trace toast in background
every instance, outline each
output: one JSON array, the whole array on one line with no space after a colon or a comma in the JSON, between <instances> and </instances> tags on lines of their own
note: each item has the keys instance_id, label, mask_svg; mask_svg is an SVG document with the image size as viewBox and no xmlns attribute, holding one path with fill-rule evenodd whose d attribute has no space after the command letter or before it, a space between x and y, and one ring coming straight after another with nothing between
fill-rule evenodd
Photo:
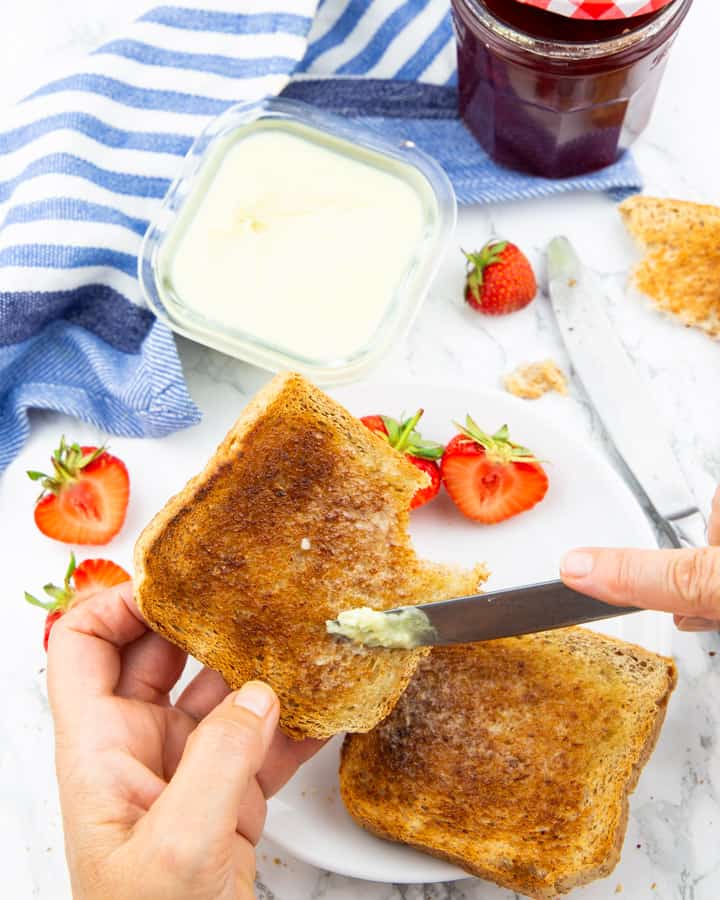
<instances>
[{"instance_id":1,"label":"toast in background","mask_svg":"<svg viewBox=\"0 0 720 900\"><path fill-rule=\"evenodd\" d=\"M653 301L659 309L674 316L686 325L698 327L714 337L720 336L720 207L689 202L640 196L633 196L622 203L619 208L622 218L630 232L647 252L633 273L632 280L636 287Z\"/></svg>"},{"instance_id":2,"label":"toast in background","mask_svg":"<svg viewBox=\"0 0 720 900\"><path fill-rule=\"evenodd\" d=\"M276 376L246 408L203 471L166 505L140 536L135 549L136 601L150 626L223 675L233 689L250 679L263 679L273 686L281 701L281 726L290 736L324 738L345 730L361 732L371 729L391 710L426 651L362 650L329 637L324 623L345 609L366 605L377 609L442 599L474 592L487 575L482 565L469 570L423 562L416 556L407 533L410 500L428 477L341 407L297 374Z\"/></svg>"},{"instance_id":3,"label":"toast in background","mask_svg":"<svg viewBox=\"0 0 720 900\"><path fill-rule=\"evenodd\" d=\"M357 822L380 837L405 843L457 864L470 873L533 898L551 898L610 873L618 861L627 824L628 798L655 744L676 679L673 661L645 650L580 628L568 629L471 645L437 648L424 660L390 716L368 734L347 736L341 754L340 787L345 806Z\"/></svg>"}]
</instances>

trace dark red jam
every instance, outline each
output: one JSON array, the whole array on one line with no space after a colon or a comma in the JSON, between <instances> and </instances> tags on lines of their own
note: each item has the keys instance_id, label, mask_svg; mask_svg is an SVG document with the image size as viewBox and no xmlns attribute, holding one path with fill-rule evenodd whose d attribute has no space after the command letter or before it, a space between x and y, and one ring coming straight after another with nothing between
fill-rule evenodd
<instances>
[{"instance_id":1,"label":"dark red jam","mask_svg":"<svg viewBox=\"0 0 720 900\"><path fill-rule=\"evenodd\" d=\"M656 13L629 19L599 21L572 19L513 0L452 0L457 40L460 114L487 153L502 165L551 178L567 177L602 168L614 162L648 124L672 41L693 0L675 0Z\"/></svg>"}]
</instances>

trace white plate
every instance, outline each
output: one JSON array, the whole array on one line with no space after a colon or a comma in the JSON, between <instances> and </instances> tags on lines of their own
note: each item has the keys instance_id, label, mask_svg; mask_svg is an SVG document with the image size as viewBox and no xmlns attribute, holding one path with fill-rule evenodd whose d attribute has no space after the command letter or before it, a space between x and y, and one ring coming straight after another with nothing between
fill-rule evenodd
<instances>
[{"instance_id":1,"label":"white plate","mask_svg":"<svg viewBox=\"0 0 720 900\"><path fill-rule=\"evenodd\" d=\"M488 587L499 588L557 577L559 559L568 548L579 545L656 546L652 529L624 482L601 454L553 425L528 404L505 393L439 386L361 384L334 390L333 395L357 416L373 413L396 415L425 408L421 431L426 438L446 441L454 432L451 422L470 412L483 429L494 430L507 422L513 439L531 448L546 464L550 485L546 498L533 510L495 526L480 526L462 517L444 492L429 505L413 513L411 530L418 553L432 560L469 564L486 560L492 572ZM337 736L270 802L265 833L292 855L315 866L344 875L388 883L421 883L456 880L468 875L456 867L406 847L375 838L354 823L344 809L338 790L338 756L342 738ZM596 629L663 653L670 652L671 626L669 617L654 613L641 613L602 622Z\"/></svg>"}]
</instances>

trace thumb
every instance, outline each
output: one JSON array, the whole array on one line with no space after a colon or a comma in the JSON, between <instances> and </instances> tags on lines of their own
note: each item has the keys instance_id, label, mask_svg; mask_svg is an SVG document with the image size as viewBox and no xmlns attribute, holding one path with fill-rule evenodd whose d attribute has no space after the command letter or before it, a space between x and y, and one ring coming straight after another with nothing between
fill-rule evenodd
<instances>
[{"instance_id":1,"label":"thumb","mask_svg":"<svg viewBox=\"0 0 720 900\"><path fill-rule=\"evenodd\" d=\"M182 833L188 835L197 843L200 835L204 844L225 839L239 828L238 814L248 796L257 791L254 780L264 761L273 739L279 716L279 703L272 689L262 682L251 681L229 696L203 719L188 739L180 762L171 780L152 808L151 815L167 825L170 833L178 834L178 823L182 823ZM246 835L252 841L254 836Z\"/></svg>"},{"instance_id":2,"label":"thumb","mask_svg":"<svg viewBox=\"0 0 720 900\"><path fill-rule=\"evenodd\" d=\"M569 587L609 603L672 612L682 616L712 620L720 620L720 548L672 550L648 550L584 548L567 553L561 564L561 577Z\"/></svg>"}]
</instances>

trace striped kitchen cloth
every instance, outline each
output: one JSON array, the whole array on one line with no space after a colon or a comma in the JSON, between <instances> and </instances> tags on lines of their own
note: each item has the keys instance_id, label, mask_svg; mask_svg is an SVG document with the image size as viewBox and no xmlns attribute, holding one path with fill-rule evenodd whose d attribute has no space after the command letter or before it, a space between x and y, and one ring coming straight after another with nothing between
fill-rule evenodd
<instances>
[{"instance_id":1,"label":"striped kitchen cloth","mask_svg":"<svg viewBox=\"0 0 720 900\"><path fill-rule=\"evenodd\" d=\"M577 188L589 190L637 189L640 180L629 156L602 173L564 182L549 182L501 170L491 163L456 118L454 45L447 0L214 0L198 3L155 7L132 24L124 35L88 55L80 69L37 90L6 115L0 145L0 471L17 455L29 431L28 409L53 409L82 418L110 433L135 436L162 435L197 422L200 414L187 392L172 335L144 306L136 277L136 259L144 231L196 135L229 104L283 92L367 121L387 134L413 140L438 158L452 178L461 203L528 197Z\"/></svg>"}]
</instances>

